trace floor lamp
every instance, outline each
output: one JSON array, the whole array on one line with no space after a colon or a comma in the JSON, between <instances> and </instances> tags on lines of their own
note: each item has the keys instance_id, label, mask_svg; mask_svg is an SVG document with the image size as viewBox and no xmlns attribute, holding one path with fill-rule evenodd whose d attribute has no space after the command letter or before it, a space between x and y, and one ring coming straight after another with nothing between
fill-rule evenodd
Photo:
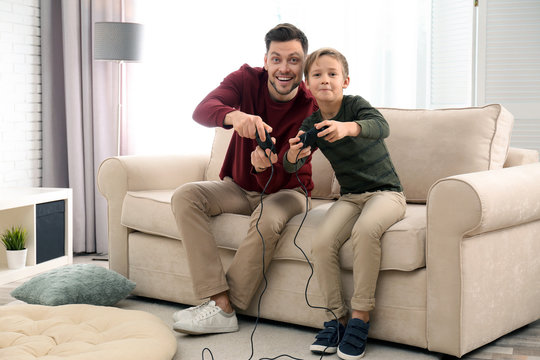
<instances>
[{"instance_id":1,"label":"floor lamp","mask_svg":"<svg viewBox=\"0 0 540 360\"><path fill-rule=\"evenodd\" d=\"M117 124L117 155L120 155L121 135L121 127L123 111L122 106L122 85L123 63L140 61L142 53L142 45L143 27L141 24L124 22L96 22L94 28L94 59L99 60L114 61L118 63L118 95Z\"/></svg>"}]
</instances>

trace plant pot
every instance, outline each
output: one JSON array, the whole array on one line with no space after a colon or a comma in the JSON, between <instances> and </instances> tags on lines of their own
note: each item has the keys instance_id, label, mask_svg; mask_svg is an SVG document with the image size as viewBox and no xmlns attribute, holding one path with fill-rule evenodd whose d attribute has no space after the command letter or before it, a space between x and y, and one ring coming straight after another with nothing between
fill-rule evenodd
<instances>
[{"instance_id":1,"label":"plant pot","mask_svg":"<svg viewBox=\"0 0 540 360\"><path fill-rule=\"evenodd\" d=\"M27 252L27 248L22 250L7 250L6 252L8 269L19 269L25 267L26 263Z\"/></svg>"}]
</instances>

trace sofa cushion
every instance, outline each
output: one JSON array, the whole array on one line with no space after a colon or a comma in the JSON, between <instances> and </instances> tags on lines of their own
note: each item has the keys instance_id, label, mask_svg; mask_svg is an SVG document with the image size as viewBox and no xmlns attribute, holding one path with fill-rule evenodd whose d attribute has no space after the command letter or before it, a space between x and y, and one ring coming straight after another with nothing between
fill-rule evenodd
<instances>
[{"instance_id":1,"label":"sofa cushion","mask_svg":"<svg viewBox=\"0 0 540 360\"><path fill-rule=\"evenodd\" d=\"M391 226L383 235L381 239L382 254L381 259L381 270L390 270L411 271L425 266L426 218L426 206L419 204L408 204L404 219ZM282 238L278 244L274 258L300 260L305 261L304 257L294 243L294 238L305 214L300 214L291 219L282 233ZM311 260L311 240L314 236L321 221L331 204L331 202L312 208L303 224L296 241L297 244ZM340 261L342 269L352 270L353 258L352 242L346 241L340 251Z\"/></svg>"},{"instance_id":2,"label":"sofa cushion","mask_svg":"<svg viewBox=\"0 0 540 360\"><path fill-rule=\"evenodd\" d=\"M60 267L34 277L19 286L11 292L11 296L27 303L54 306L68 304L83 304L111 306L128 296L136 286L134 282L111 270L92 264L73 264Z\"/></svg>"},{"instance_id":3,"label":"sofa cushion","mask_svg":"<svg viewBox=\"0 0 540 360\"><path fill-rule=\"evenodd\" d=\"M450 176L466 173L503 168L509 146L513 117L502 105L488 105L483 107L456 109L426 110L411 110L384 108L379 109L390 125L390 136L385 140L403 187L405 195L409 202L425 203L429 189L435 181Z\"/></svg>"},{"instance_id":4,"label":"sofa cushion","mask_svg":"<svg viewBox=\"0 0 540 360\"><path fill-rule=\"evenodd\" d=\"M170 203L175 190L157 190L153 191L131 191L126 194L122 208L122 214L121 221L122 225L132 229L150 234L163 236L176 239L180 239L180 235L172 211ZM238 245L237 239L242 239L247 233L249 225L249 217L247 216L226 213L210 219L210 223L211 227L214 232L220 231L219 244L220 247L236 250Z\"/></svg>"},{"instance_id":5,"label":"sofa cushion","mask_svg":"<svg viewBox=\"0 0 540 360\"><path fill-rule=\"evenodd\" d=\"M425 249L426 215L425 205L415 204L408 204L405 218L388 229L381 239L382 253L381 270L392 270L410 271L425 266ZM180 239L179 234L169 202L175 190L157 190L155 191L136 191L128 192L124 200L121 224L130 228L147 233ZM249 226L249 216L226 213L210 219L210 223L213 233L219 232L220 236L216 238L219 248L236 250L247 233ZM309 257L311 252L310 241L313 237L319 223L332 202L331 200L319 200L309 213L302 227L297 243ZM290 220L282 234L282 238L278 244L274 258L305 261L301 252L294 244L294 237L301 222L304 214L299 214ZM352 244L346 242L340 253L342 268L352 270Z\"/></svg>"},{"instance_id":6,"label":"sofa cushion","mask_svg":"<svg viewBox=\"0 0 540 360\"><path fill-rule=\"evenodd\" d=\"M177 351L177 339L172 333L169 326L156 316L147 312L89 305L74 304L53 307L40 305L16 305L0 306L0 359L23 360L45 359L54 360L87 360L91 359L108 360L128 359L133 360L157 360L172 359Z\"/></svg>"}]
</instances>

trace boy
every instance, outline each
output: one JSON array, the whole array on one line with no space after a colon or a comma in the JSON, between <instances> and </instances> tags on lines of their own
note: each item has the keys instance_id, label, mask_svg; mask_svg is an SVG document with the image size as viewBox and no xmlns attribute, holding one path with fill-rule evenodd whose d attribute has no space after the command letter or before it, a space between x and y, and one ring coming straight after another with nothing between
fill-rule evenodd
<instances>
[{"instance_id":1,"label":"boy","mask_svg":"<svg viewBox=\"0 0 540 360\"><path fill-rule=\"evenodd\" d=\"M349 84L347 59L335 49L323 48L312 53L306 61L304 72L306 84L318 103L320 109L304 120L296 137L289 140L290 148L284 158L284 168L290 172L296 172L305 162L307 158L318 146L330 162L341 187L341 196L328 211L312 242L312 254L316 276L325 301L326 308L335 314L338 321L328 311L328 321L324 323L324 329L319 332L310 348L313 353L337 353L341 359L356 360L364 356L369 326L369 313L375 306L374 294L379 271L381 254L380 237L393 224L403 218L406 206L401 184L393 165L383 139L389 135L389 127L382 115L360 96L344 96L343 91ZM338 253L340 248L349 237L353 244L354 261L353 266L354 291L351 301L352 310L350 319L342 294ZM314 149L304 148L299 136L313 127L322 131L318 132Z\"/></svg>"}]
</instances>

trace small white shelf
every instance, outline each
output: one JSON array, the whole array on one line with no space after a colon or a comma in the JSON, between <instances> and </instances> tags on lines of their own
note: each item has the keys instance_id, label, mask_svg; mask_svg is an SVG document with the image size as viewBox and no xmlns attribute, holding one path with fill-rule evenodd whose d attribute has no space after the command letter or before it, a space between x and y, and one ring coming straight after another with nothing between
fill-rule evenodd
<instances>
[{"instance_id":1,"label":"small white shelf","mask_svg":"<svg viewBox=\"0 0 540 360\"><path fill-rule=\"evenodd\" d=\"M44 272L63 265L72 264L73 260L72 239L72 189L62 188L0 188L0 234L12 226L18 226L20 225L26 229L28 235L27 244L28 251L26 265L24 268L12 270L7 268L6 250L4 246L0 244L0 285L18 280ZM64 255L38 264L36 262L36 205L38 204L56 201L65 200L65 224Z\"/></svg>"}]
</instances>

